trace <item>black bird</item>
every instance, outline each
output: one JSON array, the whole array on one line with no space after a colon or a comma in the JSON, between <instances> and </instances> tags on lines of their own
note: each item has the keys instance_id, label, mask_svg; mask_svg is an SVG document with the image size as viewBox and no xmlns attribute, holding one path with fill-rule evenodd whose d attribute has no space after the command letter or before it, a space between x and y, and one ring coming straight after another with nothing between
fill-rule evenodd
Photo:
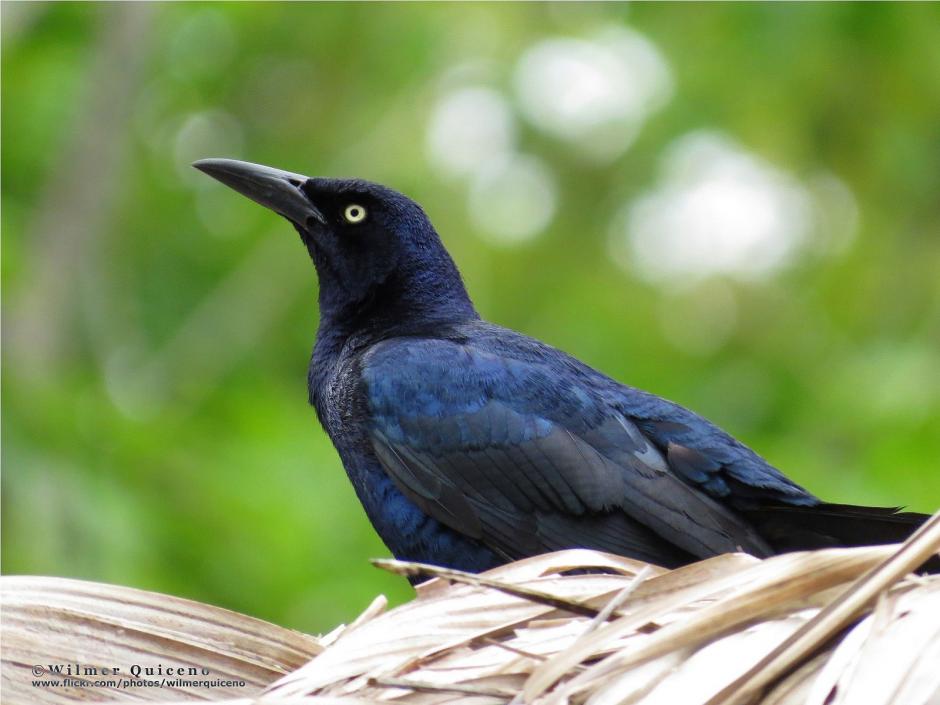
<instances>
[{"instance_id":1,"label":"black bird","mask_svg":"<svg viewBox=\"0 0 940 705\"><path fill-rule=\"evenodd\" d=\"M482 320L472 304L458 270L421 206L395 191L367 181L307 177L241 161L206 158L193 166L289 220L300 234L318 272L320 320L308 375L309 398L338 452L358 496L378 534L397 558L477 571L530 555L572 547L587 547L672 567L725 552L742 551L761 557L792 550L898 542L906 538L927 516L887 509L825 503L783 475L753 451L700 416L674 403L617 382L561 351L519 333Z\"/></svg>"}]
</instances>

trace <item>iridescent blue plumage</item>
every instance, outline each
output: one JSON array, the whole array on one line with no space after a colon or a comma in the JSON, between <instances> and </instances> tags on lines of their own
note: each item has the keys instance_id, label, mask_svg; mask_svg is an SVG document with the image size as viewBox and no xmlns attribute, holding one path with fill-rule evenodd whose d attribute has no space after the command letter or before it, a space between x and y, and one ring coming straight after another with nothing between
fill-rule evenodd
<instances>
[{"instance_id":1,"label":"iridescent blue plumage","mask_svg":"<svg viewBox=\"0 0 940 705\"><path fill-rule=\"evenodd\" d=\"M788 479L758 455L704 419L671 402L617 382L568 355L538 341L481 320L468 297L458 271L423 210L411 200L387 188L359 180L312 179L240 162L206 159L198 168L292 220L313 260L320 280L320 325L308 375L309 396L374 527L396 557L479 571L512 559L568 547L588 547L673 566L728 551L743 550L759 556L800 548L898 541L925 518L882 509L825 504Z\"/></svg>"}]
</instances>

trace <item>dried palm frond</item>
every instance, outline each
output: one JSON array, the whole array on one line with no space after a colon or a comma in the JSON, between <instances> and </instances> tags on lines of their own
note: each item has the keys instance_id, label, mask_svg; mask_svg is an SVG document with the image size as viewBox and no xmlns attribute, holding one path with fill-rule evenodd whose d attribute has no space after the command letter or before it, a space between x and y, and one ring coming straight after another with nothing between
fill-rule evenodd
<instances>
[{"instance_id":1,"label":"dried palm frond","mask_svg":"<svg viewBox=\"0 0 940 705\"><path fill-rule=\"evenodd\" d=\"M252 696L257 703L433 705L628 705L736 705L755 702L764 705L933 705L940 702L940 576L916 576L911 571L940 549L940 513L904 545L792 553L763 560L733 553L670 571L620 557L575 549L526 559L479 575L395 561L375 561L382 568L406 575L421 573L434 578L418 587L416 599L387 612L380 597L354 622L318 639L208 606L130 589L45 578L3 578L3 700L7 703L61 703L76 699L164 701ZM163 663L207 666L213 674L242 674L242 689L101 691L67 692L30 687L29 664L79 659L83 663L147 662L150 657Z\"/></svg>"},{"instance_id":2,"label":"dried palm frond","mask_svg":"<svg viewBox=\"0 0 940 705\"><path fill-rule=\"evenodd\" d=\"M34 704L119 700L217 699L227 696L254 695L277 678L293 670L324 650L316 638L227 610L184 599L124 587L62 578L20 576L0 578L0 651L3 704ZM131 677L131 665L171 668L204 667L210 674L197 677L244 681L245 685L232 688L157 688L91 687L66 684L66 680L112 680L112 673L102 674L103 669L120 668L113 681ZM42 681L58 681L58 685L33 685ZM85 672L94 667L99 675Z\"/></svg>"}]
</instances>

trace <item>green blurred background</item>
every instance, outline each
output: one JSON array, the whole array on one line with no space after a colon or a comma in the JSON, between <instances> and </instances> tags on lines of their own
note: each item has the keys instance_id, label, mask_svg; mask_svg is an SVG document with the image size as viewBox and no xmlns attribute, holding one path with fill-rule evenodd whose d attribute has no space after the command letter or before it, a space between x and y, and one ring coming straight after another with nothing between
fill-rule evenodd
<instances>
[{"instance_id":1,"label":"green blurred background","mask_svg":"<svg viewBox=\"0 0 940 705\"><path fill-rule=\"evenodd\" d=\"M3 572L71 576L135 586L207 601L308 631L324 630L351 618L379 591L401 601L412 593L402 581L370 567L366 559L388 554L370 527L306 398L305 372L317 320L315 275L290 225L189 168L196 157L236 157L310 174L363 176L398 188L424 204L457 261L481 312L489 319L547 340L624 381L681 402L722 425L805 486L829 500L937 510L940 495L940 6L925 4L118 4L2 4Z\"/></svg>"}]
</instances>

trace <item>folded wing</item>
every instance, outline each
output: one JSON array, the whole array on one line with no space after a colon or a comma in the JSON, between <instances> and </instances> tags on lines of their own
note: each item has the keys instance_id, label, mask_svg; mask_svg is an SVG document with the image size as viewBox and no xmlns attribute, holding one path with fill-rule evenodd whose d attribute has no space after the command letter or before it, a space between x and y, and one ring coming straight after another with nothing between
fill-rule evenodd
<instances>
[{"instance_id":1,"label":"folded wing","mask_svg":"<svg viewBox=\"0 0 940 705\"><path fill-rule=\"evenodd\" d=\"M377 457L401 490L426 513L457 531L477 539L508 559L580 545L671 566L736 549L767 556L772 551L742 516L681 475L692 471L682 451L659 450L632 421L580 380L576 373L539 360L522 360L446 340L398 339L379 344L367 357L362 369L363 387L370 414L369 436ZM678 474L672 463L686 462Z\"/></svg>"}]
</instances>

